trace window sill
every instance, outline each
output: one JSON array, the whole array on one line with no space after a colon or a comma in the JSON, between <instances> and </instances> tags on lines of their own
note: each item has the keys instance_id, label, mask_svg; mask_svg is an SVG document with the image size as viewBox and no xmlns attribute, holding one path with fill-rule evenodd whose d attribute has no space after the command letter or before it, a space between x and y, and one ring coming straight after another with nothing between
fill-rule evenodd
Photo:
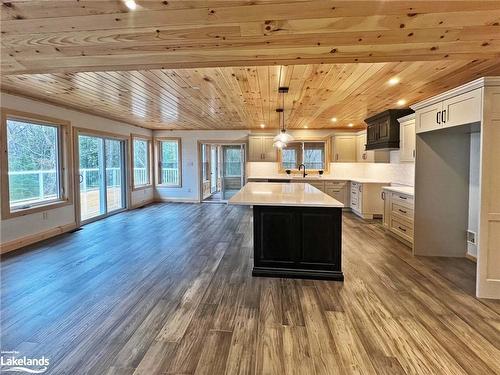
<instances>
[{"instance_id":1,"label":"window sill","mask_svg":"<svg viewBox=\"0 0 500 375\"><path fill-rule=\"evenodd\" d=\"M64 200L60 200L44 204L34 205L33 207L16 209L12 210L8 207L2 211L2 219L9 219L13 218L32 214L51 210L59 208L68 205L72 203L68 198Z\"/></svg>"},{"instance_id":2,"label":"window sill","mask_svg":"<svg viewBox=\"0 0 500 375\"><path fill-rule=\"evenodd\" d=\"M133 186L132 189L132 191L138 191L150 188L153 188L153 185L151 184L147 184L145 185Z\"/></svg>"},{"instance_id":3,"label":"window sill","mask_svg":"<svg viewBox=\"0 0 500 375\"><path fill-rule=\"evenodd\" d=\"M183 186L180 184L173 185L167 184L157 184L156 187L159 188L180 188Z\"/></svg>"}]
</instances>

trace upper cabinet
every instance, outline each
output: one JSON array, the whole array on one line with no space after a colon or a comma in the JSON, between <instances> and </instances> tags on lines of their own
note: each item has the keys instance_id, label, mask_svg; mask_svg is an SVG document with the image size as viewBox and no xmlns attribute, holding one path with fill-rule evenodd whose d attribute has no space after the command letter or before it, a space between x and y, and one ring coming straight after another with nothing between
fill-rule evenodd
<instances>
[{"instance_id":1,"label":"upper cabinet","mask_svg":"<svg viewBox=\"0 0 500 375\"><path fill-rule=\"evenodd\" d=\"M446 98L440 99L439 96L428 101L415 105L416 109L416 133L420 133L439 129L449 127L477 122L481 122L482 98L482 88L478 88L464 93L458 93L454 96L449 94Z\"/></svg>"},{"instance_id":2,"label":"upper cabinet","mask_svg":"<svg viewBox=\"0 0 500 375\"><path fill-rule=\"evenodd\" d=\"M367 135L366 130L365 132L361 132L356 135L356 161L359 162L367 162L368 156L368 151L366 151Z\"/></svg>"},{"instance_id":3,"label":"upper cabinet","mask_svg":"<svg viewBox=\"0 0 500 375\"><path fill-rule=\"evenodd\" d=\"M249 136L249 144L248 161L253 162L273 162L277 161L277 152L273 145L274 140L274 136L255 136L251 135L253 136Z\"/></svg>"},{"instance_id":4,"label":"upper cabinet","mask_svg":"<svg viewBox=\"0 0 500 375\"><path fill-rule=\"evenodd\" d=\"M352 134L353 135L335 135L333 138L333 162L356 162L356 145L357 139L356 135Z\"/></svg>"},{"instance_id":5,"label":"upper cabinet","mask_svg":"<svg viewBox=\"0 0 500 375\"><path fill-rule=\"evenodd\" d=\"M356 134L356 161L358 162L371 163L375 162L380 163L386 163L390 162L390 155L389 151L378 150L378 151L366 151L367 137L367 131L363 131Z\"/></svg>"},{"instance_id":6,"label":"upper cabinet","mask_svg":"<svg viewBox=\"0 0 500 375\"><path fill-rule=\"evenodd\" d=\"M367 139L366 150L396 149L400 148L399 141L400 143L399 125L397 118L413 113L412 109L389 109L365 120L368 127L367 130Z\"/></svg>"},{"instance_id":7,"label":"upper cabinet","mask_svg":"<svg viewBox=\"0 0 500 375\"><path fill-rule=\"evenodd\" d=\"M413 114L397 119L400 124L400 162L414 162L416 154L415 147L416 140L415 127L415 116L416 115Z\"/></svg>"}]
</instances>

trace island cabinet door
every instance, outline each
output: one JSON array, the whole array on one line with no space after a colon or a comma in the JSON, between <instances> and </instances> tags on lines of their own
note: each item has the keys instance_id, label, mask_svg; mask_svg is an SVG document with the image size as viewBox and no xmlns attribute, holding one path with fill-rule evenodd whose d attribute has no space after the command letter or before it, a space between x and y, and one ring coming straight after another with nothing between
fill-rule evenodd
<instances>
[{"instance_id":1,"label":"island cabinet door","mask_svg":"<svg viewBox=\"0 0 500 375\"><path fill-rule=\"evenodd\" d=\"M300 237L296 230L300 224L299 217L293 207L278 207L254 206L254 261L256 265L264 267L293 267L296 262L299 255Z\"/></svg>"},{"instance_id":2,"label":"island cabinet door","mask_svg":"<svg viewBox=\"0 0 500 375\"><path fill-rule=\"evenodd\" d=\"M315 276L314 270L323 271L340 271L341 267L341 208L280 207L260 206L254 206L254 266L258 268L265 267L310 270L310 276ZM309 276L304 271L302 276Z\"/></svg>"},{"instance_id":3,"label":"island cabinet door","mask_svg":"<svg viewBox=\"0 0 500 375\"><path fill-rule=\"evenodd\" d=\"M318 269L333 270L340 269L341 228L341 209L308 208L303 210L300 215L301 226L300 230L301 238L301 244L299 258L297 259L301 266L314 267Z\"/></svg>"}]
</instances>

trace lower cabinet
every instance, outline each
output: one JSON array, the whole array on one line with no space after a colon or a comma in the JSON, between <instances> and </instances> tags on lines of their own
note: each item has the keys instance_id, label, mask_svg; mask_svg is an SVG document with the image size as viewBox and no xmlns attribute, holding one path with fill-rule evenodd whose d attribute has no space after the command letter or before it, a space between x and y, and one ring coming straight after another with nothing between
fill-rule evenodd
<instances>
[{"instance_id":1,"label":"lower cabinet","mask_svg":"<svg viewBox=\"0 0 500 375\"><path fill-rule=\"evenodd\" d=\"M414 211L414 201L413 196L384 189L382 193L382 197L384 201L384 209L383 226L392 234L406 244L410 246L413 244L413 233Z\"/></svg>"},{"instance_id":2,"label":"lower cabinet","mask_svg":"<svg viewBox=\"0 0 500 375\"><path fill-rule=\"evenodd\" d=\"M306 182L315 187L321 191L327 194L344 204L344 208L348 208L350 204L349 199L349 181L343 180L330 180L322 181L314 180L310 180ZM297 182L302 182L301 180Z\"/></svg>"},{"instance_id":3,"label":"lower cabinet","mask_svg":"<svg viewBox=\"0 0 500 375\"><path fill-rule=\"evenodd\" d=\"M382 217L384 212L384 202L381 197L382 187L388 184L372 183L363 183L352 181L350 191L350 206L352 211L359 216L365 219L372 219L375 217Z\"/></svg>"},{"instance_id":4,"label":"lower cabinet","mask_svg":"<svg viewBox=\"0 0 500 375\"><path fill-rule=\"evenodd\" d=\"M254 219L254 267L252 273L255 276L293 277L323 279L344 280L341 268L341 237L342 213L341 208L323 207L295 207L273 206L255 206L253 207Z\"/></svg>"}]
</instances>

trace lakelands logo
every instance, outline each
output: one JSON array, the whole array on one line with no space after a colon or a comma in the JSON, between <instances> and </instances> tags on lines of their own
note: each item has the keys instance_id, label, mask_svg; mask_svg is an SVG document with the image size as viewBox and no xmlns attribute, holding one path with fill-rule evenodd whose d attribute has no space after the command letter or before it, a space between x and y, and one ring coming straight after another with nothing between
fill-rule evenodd
<instances>
[{"instance_id":1,"label":"lakelands logo","mask_svg":"<svg viewBox=\"0 0 500 375\"><path fill-rule=\"evenodd\" d=\"M49 359L44 356L37 358L33 358L25 356L19 356L19 352L15 351L2 351L0 358L0 373L11 372L22 372L34 374L40 374L46 372L48 368L49 364Z\"/></svg>"}]
</instances>

